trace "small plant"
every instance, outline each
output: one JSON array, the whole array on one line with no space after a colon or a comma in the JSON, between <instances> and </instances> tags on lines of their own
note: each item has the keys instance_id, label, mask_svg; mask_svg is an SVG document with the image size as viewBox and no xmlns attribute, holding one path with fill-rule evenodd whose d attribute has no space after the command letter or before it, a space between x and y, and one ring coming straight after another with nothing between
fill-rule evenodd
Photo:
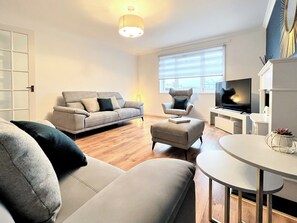
<instances>
[{"instance_id":1,"label":"small plant","mask_svg":"<svg viewBox=\"0 0 297 223\"><path fill-rule=\"evenodd\" d=\"M292 132L290 132L288 128L277 128L274 132L280 135L287 135L292 136Z\"/></svg>"}]
</instances>

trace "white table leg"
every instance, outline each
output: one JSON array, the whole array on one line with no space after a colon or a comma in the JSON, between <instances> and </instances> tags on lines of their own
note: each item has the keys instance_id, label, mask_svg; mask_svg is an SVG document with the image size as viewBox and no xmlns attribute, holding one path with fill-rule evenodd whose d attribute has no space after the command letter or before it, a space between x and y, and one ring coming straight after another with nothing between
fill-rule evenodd
<instances>
[{"instance_id":1,"label":"white table leg","mask_svg":"<svg viewBox=\"0 0 297 223\"><path fill-rule=\"evenodd\" d=\"M209 221L212 222L212 181L209 177Z\"/></svg>"},{"instance_id":2,"label":"white table leg","mask_svg":"<svg viewBox=\"0 0 297 223\"><path fill-rule=\"evenodd\" d=\"M225 187L225 197L224 212L224 223L229 223L230 221L230 188L226 186Z\"/></svg>"},{"instance_id":3,"label":"white table leg","mask_svg":"<svg viewBox=\"0 0 297 223\"><path fill-rule=\"evenodd\" d=\"M267 207L268 219L268 223L272 223L272 194L268 194L267 197Z\"/></svg>"},{"instance_id":4,"label":"white table leg","mask_svg":"<svg viewBox=\"0 0 297 223\"><path fill-rule=\"evenodd\" d=\"M220 223L219 221L212 217L212 180L213 179L209 178L209 215L208 219L209 217L209 222L214 223Z\"/></svg>"},{"instance_id":5,"label":"white table leg","mask_svg":"<svg viewBox=\"0 0 297 223\"><path fill-rule=\"evenodd\" d=\"M257 185L256 202L256 222L258 223L262 223L263 219L263 187L264 175L264 171L260 169L257 169Z\"/></svg>"},{"instance_id":6,"label":"white table leg","mask_svg":"<svg viewBox=\"0 0 297 223\"><path fill-rule=\"evenodd\" d=\"M238 191L238 206L237 210L238 214L238 223L242 223L242 192L240 191Z\"/></svg>"}]
</instances>

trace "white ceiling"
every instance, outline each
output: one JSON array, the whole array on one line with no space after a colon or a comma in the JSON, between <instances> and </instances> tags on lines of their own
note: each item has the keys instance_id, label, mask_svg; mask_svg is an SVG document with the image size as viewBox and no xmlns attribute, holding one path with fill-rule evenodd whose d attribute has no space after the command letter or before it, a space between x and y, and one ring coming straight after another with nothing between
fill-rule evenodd
<instances>
[{"instance_id":1,"label":"white ceiling","mask_svg":"<svg viewBox=\"0 0 297 223\"><path fill-rule=\"evenodd\" d=\"M269 0L0 0L0 6L1 10L9 10L24 17L34 21L64 29L70 32L78 33L96 38L100 41L110 43L130 52L135 53L142 53L174 45L195 41L261 26L263 22L267 6ZM135 6L135 14L144 18L145 28L143 37L135 39L129 39L119 36L117 24L120 16L128 13L127 8L130 5Z\"/></svg>"}]
</instances>

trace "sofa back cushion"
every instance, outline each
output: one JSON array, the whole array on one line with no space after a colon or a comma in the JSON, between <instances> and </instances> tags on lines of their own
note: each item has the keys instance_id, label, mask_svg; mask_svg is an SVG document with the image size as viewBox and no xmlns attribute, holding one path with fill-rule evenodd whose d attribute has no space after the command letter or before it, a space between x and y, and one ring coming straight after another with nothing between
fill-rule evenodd
<instances>
[{"instance_id":1,"label":"sofa back cushion","mask_svg":"<svg viewBox=\"0 0 297 223\"><path fill-rule=\"evenodd\" d=\"M77 102L81 102L81 99L92 98L97 98L97 92L95 91L66 91L62 92L63 97L66 104L68 103Z\"/></svg>"},{"instance_id":2,"label":"sofa back cushion","mask_svg":"<svg viewBox=\"0 0 297 223\"><path fill-rule=\"evenodd\" d=\"M65 104L67 105L65 106L69 107L76 108L80 109L85 110L85 109L84 105L80 102L70 102Z\"/></svg>"},{"instance_id":3,"label":"sofa back cushion","mask_svg":"<svg viewBox=\"0 0 297 223\"><path fill-rule=\"evenodd\" d=\"M114 95L118 103L121 108L124 107L125 102L123 98L120 94L121 93L115 92L98 92L97 95L98 98L112 98Z\"/></svg>"},{"instance_id":4,"label":"sofa back cushion","mask_svg":"<svg viewBox=\"0 0 297 223\"><path fill-rule=\"evenodd\" d=\"M0 118L0 193L0 197L5 203L7 207L14 217L17 222L54 222L57 214L61 206L61 198L58 180L54 170L50 162L36 141L26 133L12 124Z\"/></svg>"}]
</instances>

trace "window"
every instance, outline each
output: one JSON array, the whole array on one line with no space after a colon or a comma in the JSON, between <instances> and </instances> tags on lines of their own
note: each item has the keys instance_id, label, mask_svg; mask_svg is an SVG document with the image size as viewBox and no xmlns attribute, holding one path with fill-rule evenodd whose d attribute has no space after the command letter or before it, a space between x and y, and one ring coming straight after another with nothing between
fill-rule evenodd
<instances>
[{"instance_id":1,"label":"window","mask_svg":"<svg viewBox=\"0 0 297 223\"><path fill-rule=\"evenodd\" d=\"M224 80L225 62L225 46L211 48L192 52L159 57L159 77L160 91L161 93L168 92L170 88L181 89L193 88L194 92L199 92L210 93L214 92L215 88L215 83Z\"/></svg>"}]
</instances>

